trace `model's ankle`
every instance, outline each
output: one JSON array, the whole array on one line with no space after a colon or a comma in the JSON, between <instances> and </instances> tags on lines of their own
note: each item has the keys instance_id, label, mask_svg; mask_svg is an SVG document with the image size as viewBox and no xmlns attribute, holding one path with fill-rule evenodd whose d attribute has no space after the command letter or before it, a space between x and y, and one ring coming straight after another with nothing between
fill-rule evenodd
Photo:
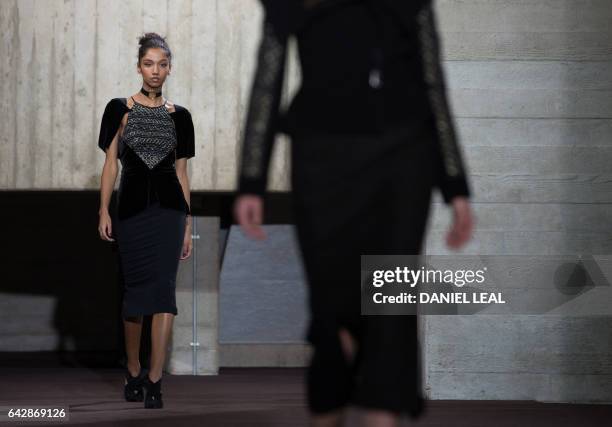
<instances>
[{"instance_id":1,"label":"model's ankle","mask_svg":"<svg viewBox=\"0 0 612 427\"><path fill-rule=\"evenodd\" d=\"M153 383L155 383L159 381L162 377L162 375L161 373L149 372L148 376L150 381Z\"/></svg>"},{"instance_id":2,"label":"model's ankle","mask_svg":"<svg viewBox=\"0 0 612 427\"><path fill-rule=\"evenodd\" d=\"M128 363L127 367L128 371L132 377L136 377L140 374L141 368L140 364L138 363L136 364L132 364Z\"/></svg>"}]
</instances>

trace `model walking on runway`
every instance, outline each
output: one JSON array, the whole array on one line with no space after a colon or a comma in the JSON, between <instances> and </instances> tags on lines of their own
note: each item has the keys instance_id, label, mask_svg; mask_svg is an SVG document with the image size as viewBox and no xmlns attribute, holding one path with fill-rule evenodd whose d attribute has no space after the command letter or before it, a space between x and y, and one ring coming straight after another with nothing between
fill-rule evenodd
<instances>
[{"instance_id":1,"label":"model walking on runway","mask_svg":"<svg viewBox=\"0 0 612 427\"><path fill-rule=\"evenodd\" d=\"M107 104L102 120L98 145L106 154L101 180L101 197L99 215L99 234L104 241L116 241L119 249L119 261L124 283L123 312L127 365L124 389L125 399L129 401L144 401L145 408L162 408L161 377L174 317L177 313L175 287L179 261L189 257L192 248L189 181L187 171L187 159L194 156L194 130L191 116L188 110L165 99L162 94L162 87L171 70L171 52L164 38L154 33L147 33L139 41L137 72L142 75L142 90L128 98L114 98ZM140 369L139 354L143 316L152 315L150 370ZM122 165L116 212L111 220L109 205L118 172L118 158Z\"/></svg>"},{"instance_id":2,"label":"model walking on runway","mask_svg":"<svg viewBox=\"0 0 612 427\"><path fill-rule=\"evenodd\" d=\"M309 287L310 323L307 338L314 348L307 375L307 396L314 426L340 426L345 406L352 404L362 408L366 426L396 426L401 414L421 415L424 402L420 382L416 315L360 316L360 254L396 254L415 255L421 253L433 186L440 189L445 203L452 207L454 220L446 241L451 248L461 247L471 236L472 221L466 172L447 103L431 0L264 0L265 20L243 144L239 191L234 213L246 233L253 238L265 238L261 227L263 206L270 156L275 135L281 130L291 135L291 165L292 197L297 232ZM283 87L287 40L295 36L299 50L302 84L287 113L279 116L279 104Z\"/></svg>"}]
</instances>

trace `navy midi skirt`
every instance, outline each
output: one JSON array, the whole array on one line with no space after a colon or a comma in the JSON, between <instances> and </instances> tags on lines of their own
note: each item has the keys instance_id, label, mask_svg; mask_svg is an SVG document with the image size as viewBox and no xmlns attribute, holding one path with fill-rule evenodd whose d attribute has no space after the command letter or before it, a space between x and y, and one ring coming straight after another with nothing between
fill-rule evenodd
<instances>
[{"instance_id":1,"label":"navy midi skirt","mask_svg":"<svg viewBox=\"0 0 612 427\"><path fill-rule=\"evenodd\" d=\"M124 295L122 309L122 317L131 317L161 313L177 314L176 299L176 279L185 231L185 213L175 209L161 207L159 202L154 202L143 211L129 218L117 221L116 232L120 266L124 284Z\"/></svg>"}]
</instances>

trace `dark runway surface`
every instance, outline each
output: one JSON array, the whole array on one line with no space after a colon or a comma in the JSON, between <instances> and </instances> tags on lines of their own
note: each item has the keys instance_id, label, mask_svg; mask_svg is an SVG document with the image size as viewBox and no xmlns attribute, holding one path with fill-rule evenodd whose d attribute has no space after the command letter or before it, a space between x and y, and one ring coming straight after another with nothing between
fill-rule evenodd
<instances>
[{"instance_id":1,"label":"dark runway surface","mask_svg":"<svg viewBox=\"0 0 612 427\"><path fill-rule=\"evenodd\" d=\"M303 369L223 368L218 376L164 376L163 388L165 408L161 410L144 410L141 403L129 403L122 400L122 373L121 369L59 366L32 363L30 367L24 367L24 362L0 364L0 406L6 407L63 405L69 408L70 422L61 424L92 426L162 426L167 427L190 426L206 427L227 426L279 426L296 427L308 425L302 382ZM403 424L427 427L452 427L601 426L612 425L612 405L594 405L551 404L519 401L433 401L429 403L426 416L418 422L407 422ZM33 425L53 425L58 423L46 422L40 423L0 422L2 426ZM353 410L346 425L356 426Z\"/></svg>"}]
</instances>

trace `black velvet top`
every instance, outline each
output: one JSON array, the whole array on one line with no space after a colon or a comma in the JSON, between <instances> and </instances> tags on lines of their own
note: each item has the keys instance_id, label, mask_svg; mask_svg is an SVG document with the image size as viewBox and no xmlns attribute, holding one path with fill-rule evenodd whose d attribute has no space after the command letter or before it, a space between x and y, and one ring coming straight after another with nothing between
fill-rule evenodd
<instances>
[{"instance_id":1,"label":"black velvet top","mask_svg":"<svg viewBox=\"0 0 612 427\"><path fill-rule=\"evenodd\" d=\"M435 177L446 204L456 195L470 196L466 174L447 98L433 8L430 0L262 0L265 12L263 31L243 142L239 184L239 193L263 194L266 187L269 162L275 136L279 131L292 135L301 132L333 134L379 133L390 127L428 127L435 141L436 165ZM288 41L293 36L298 44L302 80L301 85L287 110L280 111L280 101L285 79L285 65Z\"/></svg>"},{"instance_id":2,"label":"black velvet top","mask_svg":"<svg viewBox=\"0 0 612 427\"><path fill-rule=\"evenodd\" d=\"M148 107L137 103L130 109L125 98L114 98L106 105L101 124L98 146L105 151L109 147L119 128L124 114L128 112L128 121L123 133L119 140L118 153L122 166L117 202L117 214L120 219L126 219L145 209L150 203L157 201L164 207L184 211L186 215L190 213L189 205L186 200L175 169L175 160L181 158L190 158L195 156L194 129L191 115L186 108L175 105L175 112L168 112L165 106L155 107Z\"/></svg>"}]
</instances>

